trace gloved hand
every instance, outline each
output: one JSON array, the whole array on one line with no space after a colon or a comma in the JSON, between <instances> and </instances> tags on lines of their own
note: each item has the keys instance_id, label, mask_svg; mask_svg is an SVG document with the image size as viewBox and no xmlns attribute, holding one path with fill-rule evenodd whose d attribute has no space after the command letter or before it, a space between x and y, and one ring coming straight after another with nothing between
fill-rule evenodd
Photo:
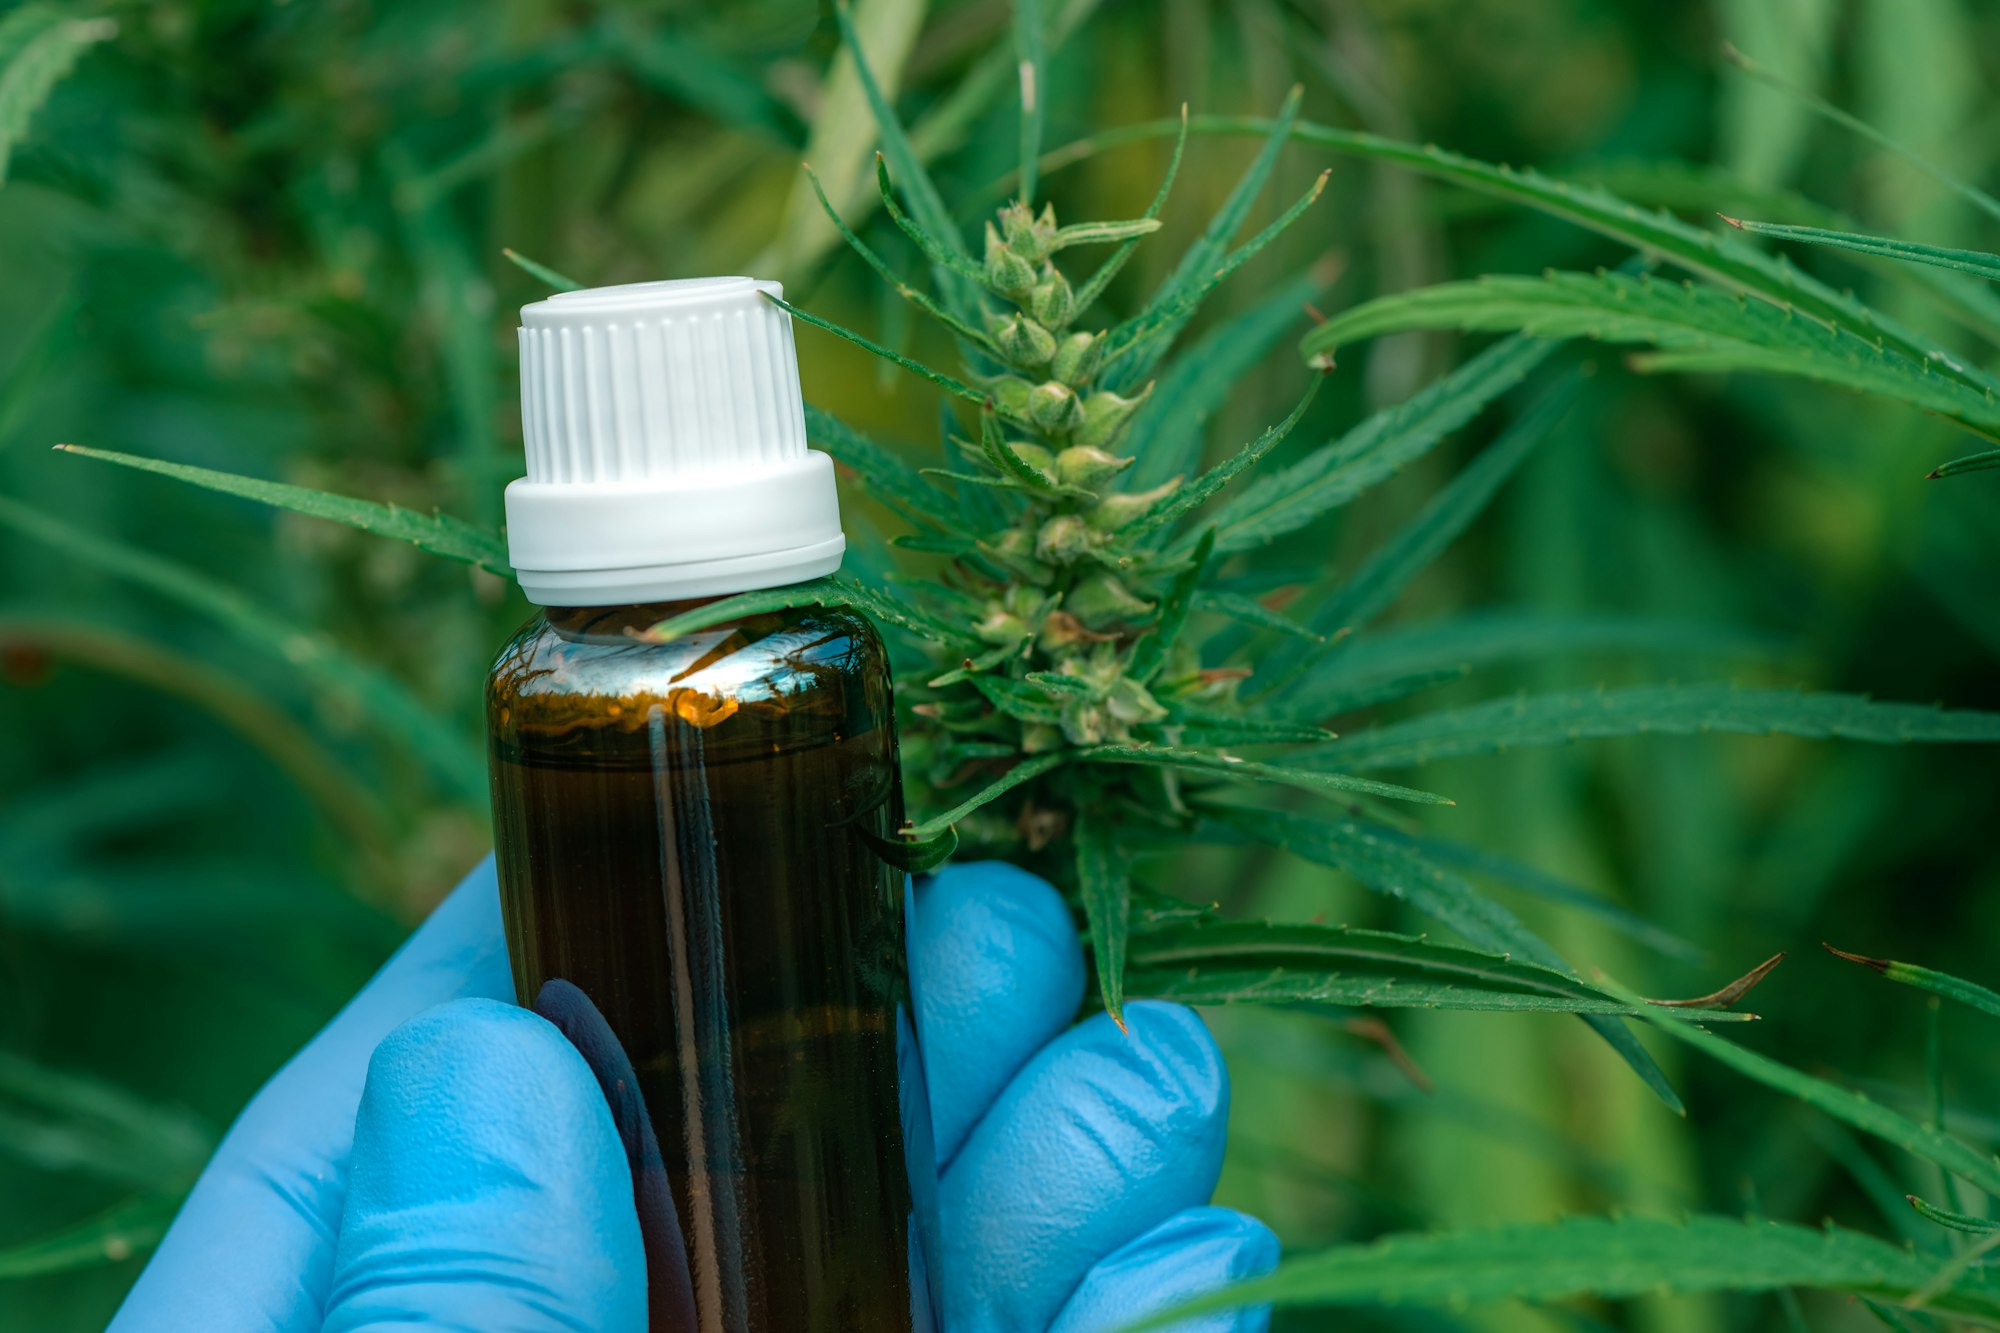
<instances>
[{"instance_id":1,"label":"gloved hand","mask_svg":"<svg viewBox=\"0 0 2000 1333\"><path fill-rule=\"evenodd\" d=\"M231 1130L114 1322L111 1333L297 1333L414 1328L644 1333L644 1264L626 1155L592 1073L554 1026L514 1005L491 860L474 871L360 994L258 1094ZM1127 1006L1128 1037L1101 1014L1072 1027L1086 978L1069 913L1053 888L1019 869L994 863L951 868L918 889L910 962L942 1174L946 1333L1097 1333L1223 1282L1265 1271L1276 1262L1276 1239L1255 1219L1206 1205L1220 1170L1228 1099L1226 1070L1200 1018L1181 1006L1142 1002ZM1237 1311L1176 1326L1180 1333L1252 1333L1267 1326L1265 1311Z\"/></svg>"}]
</instances>

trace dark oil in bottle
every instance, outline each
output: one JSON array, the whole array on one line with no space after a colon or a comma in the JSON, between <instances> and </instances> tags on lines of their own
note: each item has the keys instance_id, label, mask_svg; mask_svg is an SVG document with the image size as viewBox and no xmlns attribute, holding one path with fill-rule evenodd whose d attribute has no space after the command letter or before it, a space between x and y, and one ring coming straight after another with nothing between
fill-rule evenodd
<instances>
[{"instance_id":1,"label":"dark oil in bottle","mask_svg":"<svg viewBox=\"0 0 2000 1333\"><path fill-rule=\"evenodd\" d=\"M811 608L750 617L660 645L637 636L683 604L546 611L502 651L487 685L501 898L518 994L571 1036L604 1086L630 1158L646 1247L652 1333L867 1333L931 1326L934 1312L923 1261L935 1182L926 1105L911 1024L904 950L906 878L881 857L903 819L888 671L878 635L856 612Z\"/></svg>"}]
</instances>

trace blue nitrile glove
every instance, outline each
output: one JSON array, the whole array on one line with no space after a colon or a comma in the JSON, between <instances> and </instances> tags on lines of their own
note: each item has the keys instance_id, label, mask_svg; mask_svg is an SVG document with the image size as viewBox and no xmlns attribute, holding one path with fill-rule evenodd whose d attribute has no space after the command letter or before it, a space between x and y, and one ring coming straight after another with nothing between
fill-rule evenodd
<instances>
[{"instance_id":1,"label":"blue nitrile glove","mask_svg":"<svg viewBox=\"0 0 2000 1333\"><path fill-rule=\"evenodd\" d=\"M114 1322L113 1333L298 1333L419 1328L644 1333L644 1263L627 1158L593 1074L555 1027L513 1003L491 860L476 870L338 1017L258 1094L232 1129ZM1066 907L1048 884L1005 864L952 867L918 890L911 966L940 1160L946 1333L1094 1333L1276 1262L1276 1240L1259 1221L1206 1204L1219 1172L1229 1093L1220 1054L1197 1016L1180 1006L1140 1002L1127 1007L1128 1037L1101 1014L1072 1027L1084 988L1083 960ZM1264 1312L1233 1312L1178 1326L1185 1333L1246 1333L1266 1327Z\"/></svg>"}]
</instances>

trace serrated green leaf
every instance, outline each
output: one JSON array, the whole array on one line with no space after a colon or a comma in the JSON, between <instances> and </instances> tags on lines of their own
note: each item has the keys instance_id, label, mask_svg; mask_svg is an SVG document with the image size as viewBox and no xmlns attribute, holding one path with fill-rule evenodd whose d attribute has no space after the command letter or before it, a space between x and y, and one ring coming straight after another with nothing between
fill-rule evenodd
<instances>
[{"instance_id":1,"label":"serrated green leaf","mask_svg":"<svg viewBox=\"0 0 2000 1333\"><path fill-rule=\"evenodd\" d=\"M1947 417L1976 433L2000 438L2000 397L1989 386L1968 384L1942 352L1919 361L1879 338L1868 338L1794 310L1699 285L1603 271L1596 273L1552 272L1540 277L1488 276L1381 298L1347 311L1307 334L1301 345L1307 356L1320 355L1344 343L1386 332L1420 328L1515 332L1558 338L1587 337L1606 342L1652 346L1663 353L1662 369L1785 373L1883 396Z\"/></svg>"},{"instance_id":2,"label":"serrated green leaf","mask_svg":"<svg viewBox=\"0 0 2000 1333\"><path fill-rule=\"evenodd\" d=\"M1826 943L1824 948L1835 956L1873 970L1889 980L1921 989L1996 1017L2000 1017L2000 993L1950 974L1906 962L1871 957L1844 951Z\"/></svg>"},{"instance_id":3,"label":"serrated green leaf","mask_svg":"<svg viewBox=\"0 0 2000 1333\"><path fill-rule=\"evenodd\" d=\"M30 3L0 19L0 186L5 183L13 149L25 138L32 118L60 82L88 49L117 35L117 24L112 19L73 17L61 6Z\"/></svg>"},{"instance_id":4,"label":"serrated green leaf","mask_svg":"<svg viewBox=\"0 0 2000 1333\"><path fill-rule=\"evenodd\" d=\"M1378 413L1298 463L1262 477L1222 506L1216 517L1219 553L1253 548L1306 525L1390 477L1478 415L1493 400L1517 384L1555 349L1556 343L1514 337L1487 350L1395 406Z\"/></svg>"},{"instance_id":5,"label":"serrated green leaf","mask_svg":"<svg viewBox=\"0 0 2000 1333\"><path fill-rule=\"evenodd\" d=\"M998 352L991 339L985 332L942 306L926 293L910 285L856 233L849 226L838 210L828 198L818 175L808 163L802 165L819 205L845 242L882 280L885 290L893 293L950 329L955 335L985 352L997 356Z\"/></svg>"},{"instance_id":6,"label":"serrated green leaf","mask_svg":"<svg viewBox=\"0 0 2000 1333\"><path fill-rule=\"evenodd\" d=\"M490 799L484 754L473 735L444 720L390 674L358 658L325 635L294 627L209 576L150 553L84 531L8 498L0 496L0 522L102 571L135 583L215 621L240 638L301 673L322 693L342 702L430 769L458 799L483 809Z\"/></svg>"},{"instance_id":7,"label":"serrated green leaf","mask_svg":"<svg viewBox=\"0 0 2000 1333\"><path fill-rule=\"evenodd\" d=\"M1387 609L1417 575L1430 565L1486 508L1502 485L1565 416L1575 396L1578 378L1573 372L1548 392L1428 501L1416 516L1376 549L1308 620L1310 628L1333 641L1323 654L1339 654L1352 634ZM1315 665L1309 649L1290 644L1261 668L1273 689Z\"/></svg>"},{"instance_id":8,"label":"serrated green leaf","mask_svg":"<svg viewBox=\"0 0 2000 1333\"><path fill-rule=\"evenodd\" d=\"M1542 967L1570 971L1559 954L1506 908L1478 890L1473 884L1413 850L1406 836L1379 824L1347 817L1319 817L1209 803L1204 811L1222 824L1261 843L1348 873L1358 882L1443 923L1476 948L1515 955ZM1589 1015L1583 1018L1671 1110L1684 1114L1684 1106L1658 1066L1618 1019Z\"/></svg>"},{"instance_id":9,"label":"serrated green leaf","mask_svg":"<svg viewBox=\"0 0 2000 1333\"><path fill-rule=\"evenodd\" d=\"M1295 408L1287 417L1267 429L1235 455L1205 472L1191 483L1176 489L1127 527L1123 535L1134 540L1168 525L1208 500L1237 476L1260 460L1287 437L1310 407L1324 380L1323 376L1314 374ZM1197 542L1213 544L1216 534L1212 527L1188 535L1177 547L1183 551L1192 549Z\"/></svg>"},{"instance_id":10,"label":"serrated green leaf","mask_svg":"<svg viewBox=\"0 0 2000 1333\"><path fill-rule=\"evenodd\" d=\"M1210 418L1237 385L1304 316L1304 307L1322 294L1329 284L1315 275L1316 270L1291 277L1241 313L1219 323L1173 360L1129 425L1127 438L1145 443L1125 480L1127 490L1142 491L1193 470L1201 461L1204 430Z\"/></svg>"},{"instance_id":11,"label":"serrated green leaf","mask_svg":"<svg viewBox=\"0 0 2000 1333\"><path fill-rule=\"evenodd\" d=\"M1064 698L1092 698L1097 691L1080 677L1047 671L1035 671L1025 674L1024 681L1053 697Z\"/></svg>"},{"instance_id":12,"label":"serrated green leaf","mask_svg":"<svg viewBox=\"0 0 2000 1333\"><path fill-rule=\"evenodd\" d=\"M906 369L939 386L956 396L977 403L986 403L986 395L952 376L935 370L825 318L809 313L766 291L759 293L763 298L803 322L831 333L887 361Z\"/></svg>"},{"instance_id":13,"label":"serrated green leaf","mask_svg":"<svg viewBox=\"0 0 2000 1333\"><path fill-rule=\"evenodd\" d=\"M808 442L826 450L837 462L853 470L873 493L913 522L945 532L955 529L961 520L949 498L925 481L919 470L822 409L806 403L804 411Z\"/></svg>"},{"instance_id":14,"label":"serrated green leaf","mask_svg":"<svg viewBox=\"0 0 2000 1333\"><path fill-rule=\"evenodd\" d=\"M181 1204L178 1197L143 1196L120 1203L98 1215L42 1239L0 1250L0 1280L17 1280L125 1261L149 1251L162 1238Z\"/></svg>"},{"instance_id":15,"label":"serrated green leaf","mask_svg":"<svg viewBox=\"0 0 2000 1333\"><path fill-rule=\"evenodd\" d=\"M1906 1198L1916 1212L1925 1219L1952 1230L1972 1234L1989 1235L2000 1231L2000 1223L1986 1218L1937 1207L1914 1195L1910 1195Z\"/></svg>"},{"instance_id":16,"label":"serrated green leaf","mask_svg":"<svg viewBox=\"0 0 2000 1333\"><path fill-rule=\"evenodd\" d=\"M1111 831L1087 810L1079 811L1074 837L1078 891L1083 904L1100 995L1106 1011L1122 1029L1125 988L1126 956L1131 923L1131 887L1123 858L1113 840Z\"/></svg>"},{"instance_id":17,"label":"serrated green leaf","mask_svg":"<svg viewBox=\"0 0 2000 1333\"><path fill-rule=\"evenodd\" d=\"M1184 296L1210 278L1274 172L1302 102L1303 87L1292 87L1259 152L1203 232L1130 323L1159 324L1163 336L1153 343L1150 351L1137 352L1105 377L1108 388L1127 393L1144 379L1186 317L1169 324L1169 311L1181 308ZM1156 216L1157 206L1145 216ZM1176 148L1175 165L1181 156Z\"/></svg>"},{"instance_id":18,"label":"serrated green leaf","mask_svg":"<svg viewBox=\"0 0 2000 1333\"><path fill-rule=\"evenodd\" d=\"M1804 1287L1901 1303L1922 1293L1940 1271L1938 1262L1856 1231L1707 1216L1676 1220L1625 1216L1471 1228L1439 1234L1407 1234L1290 1259L1265 1276L1233 1285L1127 1327L1127 1333L1156 1328L1205 1312L1268 1303L1287 1308L1363 1304L1461 1306L1507 1300L1552 1301L1583 1295L1611 1298ZM1928 1296L1924 1309L2000 1325L2000 1287L1988 1273L1965 1272Z\"/></svg>"},{"instance_id":19,"label":"serrated green leaf","mask_svg":"<svg viewBox=\"0 0 2000 1333\"><path fill-rule=\"evenodd\" d=\"M1961 474L2000 468L2000 450L1993 450L1955 459L1939 466L1926 475L1926 479L1937 479Z\"/></svg>"},{"instance_id":20,"label":"serrated green leaf","mask_svg":"<svg viewBox=\"0 0 2000 1333\"><path fill-rule=\"evenodd\" d=\"M1894 238L1826 228L1768 223L1726 216L1722 219L1743 232L1851 251L1872 256L1928 265L1989 280L2000 281L2000 256L1982 251L1933 246Z\"/></svg>"},{"instance_id":21,"label":"serrated green leaf","mask_svg":"<svg viewBox=\"0 0 2000 1333\"><path fill-rule=\"evenodd\" d=\"M942 643L969 643L969 634L873 589L837 574L777 588L756 590L719 599L655 624L643 636L652 642L668 642L684 634L741 617L806 606L850 606L871 618Z\"/></svg>"},{"instance_id":22,"label":"serrated green leaf","mask_svg":"<svg viewBox=\"0 0 2000 1333\"><path fill-rule=\"evenodd\" d=\"M1657 256L1736 291L1753 294L1851 332L1867 342L1878 338L1916 363L1934 363L1939 371L1980 392L2000 388L2000 382L1979 367L1948 358L1936 346L1877 311L1741 241L1695 227L1664 211L1644 209L1596 187L1548 178L1533 170L1493 165L1433 146L1420 146L1369 133L1304 122L1291 127L1292 140L1337 152L1389 163L1531 207ZM1258 117L1201 116L1191 122L1192 133L1268 137L1276 122ZM1179 122L1163 120L1119 130L1121 140L1177 133ZM1061 150L1075 156L1079 144Z\"/></svg>"},{"instance_id":23,"label":"serrated green leaf","mask_svg":"<svg viewBox=\"0 0 2000 1333\"><path fill-rule=\"evenodd\" d=\"M1324 655L1276 700L1291 716L1329 717L1340 700L1371 697L1406 680L1435 679L1438 672L1482 669L1511 662L1566 661L1609 655L1694 659L1761 659L1776 656L1784 645L1770 636L1730 626L1610 615L1554 616L1527 611L1477 612L1438 621L1377 630L1358 637L1339 654Z\"/></svg>"},{"instance_id":24,"label":"serrated green leaf","mask_svg":"<svg viewBox=\"0 0 2000 1333\"><path fill-rule=\"evenodd\" d=\"M1105 333L1105 365L1116 369L1107 372L1108 379L1125 384L1136 383L1136 377L1129 373L1135 366L1150 370L1205 300L1220 285L1297 221L1321 197L1331 172L1321 172L1307 192L1277 218L1240 247L1228 253L1214 269L1177 293L1173 298L1157 309L1151 306Z\"/></svg>"},{"instance_id":25,"label":"serrated green leaf","mask_svg":"<svg viewBox=\"0 0 2000 1333\"><path fill-rule=\"evenodd\" d=\"M1415 789L1327 771L1251 761L1211 752L1166 746L1126 745L1099 745L1076 750L1076 757L1086 762L1104 764L1138 764L1205 773L1232 781L1280 784L1325 791L1345 791L1422 804L1447 805L1455 803L1447 798Z\"/></svg>"},{"instance_id":26,"label":"serrated green leaf","mask_svg":"<svg viewBox=\"0 0 2000 1333\"><path fill-rule=\"evenodd\" d=\"M1220 920L1148 929L1132 936L1127 963L1127 993L1196 1004L1253 1003L1634 1015L1638 1008L1567 973L1500 954L1435 943L1420 937L1326 925ZM1706 1010L1694 1011L1701 1021L1749 1021L1751 1015Z\"/></svg>"},{"instance_id":27,"label":"serrated green leaf","mask_svg":"<svg viewBox=\"0 0 2000 1333\"><path fill-rule=\"evenodd\" d=\"M1272 721L1250 716L1235 716L1224 712L1176 706L1173 725L1181 729L1182 743L1190 747L1216 749L1249 744L1297 744L1322 742L1334 738L1334 733L1320 727L1292 722Z\"/></svg>"},{"instance_id":28,"label":"serrated green leaf","mask_svg":"<svg viewBox=\"0 0 2000 1333\"><path fill-rule=\"evenodd\" d=\"M1409 766L1442 758L1614 736L1719 732L1845 739L1879 744L2000 742L2000 714L1899 703L1878 703L1861 696L1780 689L1749 689L1723 683L1587 690L1503 698L1353 733L1297 759L1307 767L1323 763L1353 770Z\"/></svg>"},{"instance_id":29,"label":"serrated green leaf","mask_svg":"<svg viewBox=\"0 0 2000 1333\"><path fill-rule=\"evenodd\" d=\"M502 251L503 256L520 269L559 292L582 290L585 285L539 262L509 248Z\"/></svg>"},{"instance_id":30,"label":"serrated green leaf","mask_svg":"<svg viewBox=\"0 0 2000 1333\"><path fill-rule=\"evenodd\" d=\"M189 484L407 542L430 553L479 566L503 577L513 577L503 537L466 521L437 512L427 515L386 503L348 497L299 486L71 444L56 446L62 452L164 476Z\"/></svg>"},{"instance_id":31,"label":"serrated green leaf","mask_svg":"<svg viewBox=\"0 0 2000 1333\"><path fill-rule=\"evenodd\" d=\"M1069 752L1054 752L1025 758L970 797L937 816L912 826L903 833L906 838L919 842L939 836L957 822L1018 787L1057 768L1074 756Z\"/></svg>"},{"instance_id":32,"label":"serrated green leaf","mask_svg":"<svg viewBox=\"0 0 2000 1333\"><path fill-rule=\"evenodd\" d=\"M978 691L1001 712L1014 719L1034 725L1056 726L1062 722L1061 705L1052 699L1051 692L1023 682L1004 677L982 675L973 678L971 682Z\"/></svg>"},{"instance_id":33,"label":"serrated green leaf","mask_svg":"<svg viewBox=\"0 0 2000 1333\"><path fill-rule=\"evenodd\" d=\"M1759 1083L1815 1107L1846 1124L1922 1158L1992 1194L2000 1194L2000 1164L1990 1155L1979 1151L1933 1127L1910 1118L1861 1094L1808 1074L1688 1024L1652 1021L1657 1030L1691 1046Z\"/></svg>"},{"instance_id":34,"label":"serrated green leaf","mask_svg":"<svg viewBox=\"0 0 2000 1333\"><path fill-rule=\"evenodd\" d=\"M1211 589L1200 589L1194 594L1193 609L1226 616L1252 627L1271 630L1315 643L1325 642L1323 637L1292 618L1265 606L1253 599L1236 593Z\"/></svg>"},{"instance_id":35,"label":"serrated green leaf","mask_svg":"<svg viewBox=\"0 0 2000 1333\"><path fill-rule=\"evenodd\" d=\"M1052 252L1082 245L1120 242L1149 235L1159 230L1163 224L1156 218L1145 217L1124 221L1106 221L1072 224L1059 227L1051 238L1050 248Z\"/></svg>"},{"instance_id":36,"label":"serrated green leaf","mask_svg":"<svg viewBox=\"0 0 2000 1333\"><path fill-rule=\"evenodd\" d=\"M905 211L897 201L895 186L885 159L878 153L876 164L877 193L892 221L918 248L932 264L936 271L952 275L969 284L983 282L983 268L960 250L951 248L936 239Z\"/></svg>"}]
</instances>

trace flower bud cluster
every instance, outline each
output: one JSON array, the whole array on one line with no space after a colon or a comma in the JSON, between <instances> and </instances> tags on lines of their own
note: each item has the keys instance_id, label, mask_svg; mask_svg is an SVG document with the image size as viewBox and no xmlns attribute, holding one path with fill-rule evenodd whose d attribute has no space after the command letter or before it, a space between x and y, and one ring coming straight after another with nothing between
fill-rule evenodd
<instances>
[{"instance_id":1,"label":"flower bud cluster","mask_svg":"<svg viewBox=\"0 0 2000 1333\"><path fill-rule=\"evenodd\" d=\"M1059 230L1053 209L1011 204L987 225L980 274L992 306L980 326L986 351L1001 369L980 379L1009 458L996 458L990 435L983 447L1001 483L1027 499L1007 528L975 535L978 563L989 573L972 629L990 653L978 669L1006 676L1013 686L979 692L990 722L1012 728L1009 742L1022 753L1158 737L1172 715L1150 684L1131 673L1133 650L1157 617L1167 578L1153 569L1157 556L1128 537L1128 530L1176 490L1178 480L1135 493L1113 489L1136 460L1125 448L1127 430L1151 389L1124 395L1097 383L1107 364L1105 333L1073 326L1080 312L1076 290L1057 264L1058 252L1095 228ZM970 695L969 664L954 677Z\"/></svg>"}]
</instances>

